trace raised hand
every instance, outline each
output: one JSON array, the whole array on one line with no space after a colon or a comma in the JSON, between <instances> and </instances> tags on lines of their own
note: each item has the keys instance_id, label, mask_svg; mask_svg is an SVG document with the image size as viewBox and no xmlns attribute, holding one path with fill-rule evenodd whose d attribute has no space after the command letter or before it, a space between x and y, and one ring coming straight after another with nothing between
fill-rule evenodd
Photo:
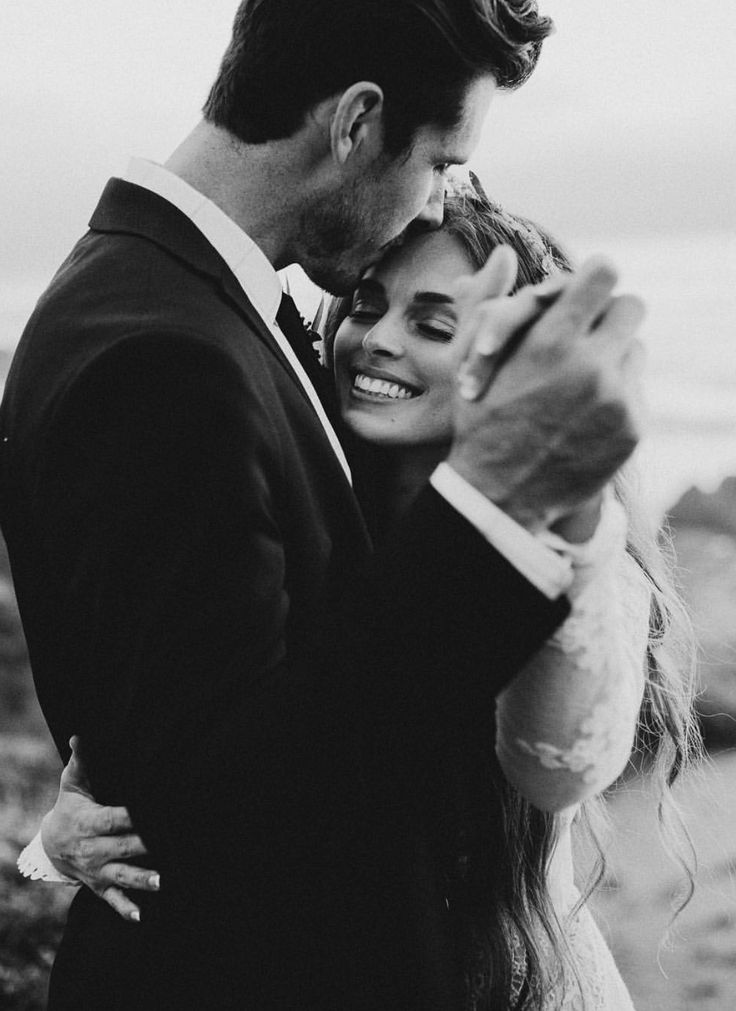
<instances>
[{"instance_id":1,"label":"raised hand","mask_svg":"<svg viewBox=\"0 0 736 1011\"><path fill-rule=\"evenodd\" d=\"M140 921L140 909L123 890L158 891L160 886L159 874L151 870L134 866L124 861L146 855L146 846L134 830L127 808L99 805L94 801L80 753L79 738L73 737L70 742L72 755L61 776L59 792L54 808L43 818L41 833L44 849L57 870L85 885L110 906L125 920Z\"/></svg>"},{"instance_id":2,"label":"raised hand","mask_svg":"<svg viewBox=\"0 0 736 1011\"><path fill-rule=\"evenodd\" d=\"M613 296L618 277L614 267L600 257L587 260L576 275L527 287L511 298L497 298L500 256L508 261L508 252L498 253L470 280L459 282L460 336L469 349L459 377L455 416L455 437L448 461L456 471L512 517L531 530L549 527L586 509L634 449L640 437L641 411L639 387L640 345L635 336L644 315L643 303L633 296ZM484 296L486 281L491 294Z\"/></svg>"}]
</instances>

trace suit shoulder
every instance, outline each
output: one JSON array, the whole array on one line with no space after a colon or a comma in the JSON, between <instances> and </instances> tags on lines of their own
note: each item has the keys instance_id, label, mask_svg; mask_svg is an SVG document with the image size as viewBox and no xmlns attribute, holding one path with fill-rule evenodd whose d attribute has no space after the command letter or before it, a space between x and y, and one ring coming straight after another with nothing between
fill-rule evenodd
<instances>
[{"instance_id":1,"label":"suit shoulder","mask_svg":"<svg viewBox=\"0 0 736 1011\"><path fill-rule=\"evenodd\" d=\"M228 298L215 277L202 272L146 238L124 234L109 235L90 232L79 241L38 302L22 336L12 368L10 386L31 385L43 396L43 391L58 390L83 371L109 356L123 362L131 358L161 359L168 352L175 353L182 369L195 359L231 359L246 374L262 372L270 356L264 356L263 342L256 336L259 325Z\"/></svg>"},{"instance_id":2,"label":"suit shoulder","mask_svg":"<svg viewBox=\"0 0 736 1011\"><path fill-rule=\"evenodd\" d=\"M62 318L72 329L93 327L99 335L108 331L157 328L164 320L170 330L178 328L208 333L214 330L213 320L222 328L248 326L248 321L238 316L232 305L221 295L217 279L146 237L121 233L111 235L88 232L76 245L39 301L35 315L37 327Z\"/></svg>"}]
</instances>

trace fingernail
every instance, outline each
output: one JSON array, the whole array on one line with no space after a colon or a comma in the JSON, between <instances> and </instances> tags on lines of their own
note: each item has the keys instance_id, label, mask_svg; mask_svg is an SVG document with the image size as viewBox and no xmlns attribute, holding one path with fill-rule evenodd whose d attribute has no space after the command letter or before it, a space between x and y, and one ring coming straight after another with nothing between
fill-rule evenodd
<instances>
[{"instance_id":1,"label":"fingernail","mask_svg":"<svg viewBox=\"0 0 736 1011\"><path fill-rule=\"evenodd\" d=\"M480 385L477 377L468 371L461 369L458 375L458 384L460 396L464 399L471 401L475 400L480 390Z\"/></svg>"},{"instance_id":2,"label":"fingernail","mask_svg":"<svg viewBox=\"0 0 736 1011\"><path fill-rule=\"evenodd\" d=\"M160 874L152 874L148 880L149 886L156 890L160 889Z\"/></svg>"},{"instance_id":3,"label":"fingernail","mask_svg":"<svg viewBox=\"0 0 736 1011\"><path fill-rule=\"evenodd\" d=\"M136 922L140 922L141 918L140 913L138 910L136 910L130 913L130 919Z\"/></svg>"}]
</instances>

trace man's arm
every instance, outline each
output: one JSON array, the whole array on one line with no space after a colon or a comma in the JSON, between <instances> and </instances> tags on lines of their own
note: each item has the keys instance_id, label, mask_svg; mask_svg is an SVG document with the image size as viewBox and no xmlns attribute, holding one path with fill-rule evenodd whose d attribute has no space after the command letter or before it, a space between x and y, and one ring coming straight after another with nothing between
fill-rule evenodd
<instances>
[{"instance_id":1,"label":"man's arm","mask_svg":"<svg viewBox=\"0 0 736 1011\"><path fill-rule=\"evenodd\" d=\"M195 883L245 824L267 828L278 817L276 798L298 823L299 798L289 776L306 743L299 727L310 718L304 689L306 658L286 657L284 634L289 604L276 498L283 477L274 436L262 398L224 354L200 341L147 333L124 341L95 361L67 393L55 414L36 498L51 568L62 575L67 591L58 598L65 619L81 640L73 658L76 731L83 740L93 791L106 803L125 802L172 891L192 876Z\"/></svg>"}]
</instances>

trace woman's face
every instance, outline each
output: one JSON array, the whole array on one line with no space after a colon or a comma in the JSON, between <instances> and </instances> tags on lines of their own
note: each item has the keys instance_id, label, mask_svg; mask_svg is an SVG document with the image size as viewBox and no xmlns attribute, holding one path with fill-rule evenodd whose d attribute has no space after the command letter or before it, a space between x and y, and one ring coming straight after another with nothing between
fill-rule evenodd
<instances>
[{"instance_id":1,"label":"woman's face","mask_svg":"<svg viewBox=\"0 0 736 1011\"><path fill-rule=\"evenodd\" d=\"M476 270L459 241L443 231L420 235L388 255L364 275L353 296L350 313L337 331L334 347L336 381L342 414L350 429L367 441L387 446L413 446L449 443L452 433L452 401L456 375L460 362L460 350L454 340L456 316L451 292L456 279Z\"/></svg>"}]
</instances>

